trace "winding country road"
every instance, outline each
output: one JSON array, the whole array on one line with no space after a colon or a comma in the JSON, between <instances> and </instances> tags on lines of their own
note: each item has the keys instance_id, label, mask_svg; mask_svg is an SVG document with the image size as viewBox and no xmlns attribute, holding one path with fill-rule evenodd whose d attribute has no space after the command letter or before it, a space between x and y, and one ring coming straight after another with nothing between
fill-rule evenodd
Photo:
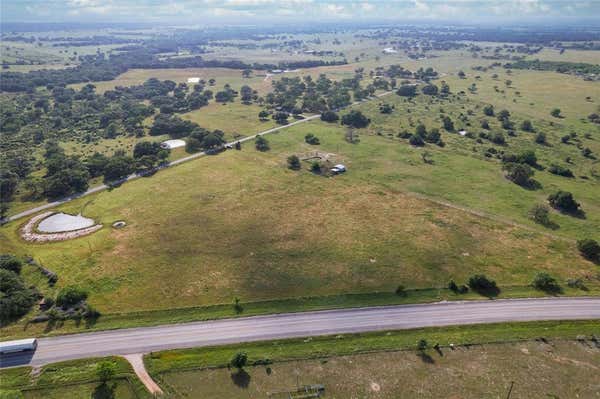
<instances>
[{"instance_id":1,"label":"winding country road","mask_svg":"<svg viewBox=\"0 0 600 399\"><path fill-rule=\"evenodd\" d=\"M52 208L79 198L93 194L108 189L110 185L102 184L91 188L84 192L73 195L29 209L7 217L0 222L7 223ZM268 134L319 118L321 114L316 114L290 123L263 131L256 134L239 139L225 144L225 147L234 145L238 142L242 143L250 140L254 140L257 136ZM156 168L153 173L157 171L199 158L207 155L207 152L199 152L167 163ZM348 108L358 104L374 100L391 94L394 91L388 91L376 95L370 98L353 103L343 108ZM113 187L135 179L148 175L135 173L121 180L110 183Z\"/></svg>"},{"instance_id":2,"label":"winding country road","mask_svg":"<svg viewBox=\"0 0 600 399\"><path fill-rule=\"evenodd\" d=\"M440 326L519 321L598 319L600 332L600 297L576 298L546 298L452 302L334 310L270 315L177 324L152 327L124 329L41 338L34 354L16 354L0 357L0 367L23 365L38 366L58 361L99 356L136 354L162 350L310 336Z\"/></svg>"}]
</instances>

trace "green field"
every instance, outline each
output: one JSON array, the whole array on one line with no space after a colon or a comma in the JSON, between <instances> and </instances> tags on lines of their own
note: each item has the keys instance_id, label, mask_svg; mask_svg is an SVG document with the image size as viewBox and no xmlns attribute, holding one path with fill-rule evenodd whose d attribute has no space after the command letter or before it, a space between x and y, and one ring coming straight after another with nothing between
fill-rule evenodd
<instances>
[{"instance_id":1,"label":"green field","mask_svg":"<svg viewBox=\"0 0 600 399\"><path fill-rule=\"evenodd\" d=\"M261 397L272 391L291 390L296 385L324 384L326 398L367 397L447 397L498 397L509 388L511 381L515 382L515 397L542 398L549 394L570 398L575 391L583 397L593 397L599 348L590 335L597 334L599 326L597 321L585 322L555 322L479 325L464 327L435 328L356 335L347 335L243 344L220 347L160 352L146 357L146 363L150 372L166 391L176 397ZM267 366L248 366L243 374L225 367L237 351L247 352L249 364L266 361ZM425 338L429 348L422 352L415 351L417 342ZM431 348L436 344L440 345L440 352Z\"/></svg>"}]
</instances>

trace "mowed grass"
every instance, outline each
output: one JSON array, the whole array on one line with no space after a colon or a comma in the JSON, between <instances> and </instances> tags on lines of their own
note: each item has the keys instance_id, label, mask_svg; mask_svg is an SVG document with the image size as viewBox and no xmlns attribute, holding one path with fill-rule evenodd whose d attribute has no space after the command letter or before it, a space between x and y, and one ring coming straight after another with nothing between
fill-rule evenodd
<instances>
[{"instance_id":1,"label":"mowed grass","mask_svg":"<svg viewBox=\"0 0 600 399\"><path fill-rule=\"evenodd\" d=\"M250 142L240 151L232 151L191 162L115 189L62 206L61 210L78 213L86 203L84 214L104 224L105 228L89 237L50 244L26 244L18 238L19 221L2 227L2 252L29 254L59 275L58 287L78 283L90 292L90 302L106 313L230 303L235 295L245 302L296 297L391 291L400 283L410 288L444 287L450 279L462 282L475 273L486 273L503 285L528 285L537 271L548 271L561 281L580 277L593 284L598 267L578 256L574 243L478 216L404 193L428 176L436 177L428 183L431 187L451 178L456 182L454 193L477 189L461 187L468 184L457 177L478 173L483 181L493 177L488 186L519 194L521 189L503 180L497 165L468 156L454 156L435 150L436 165L427 166L420 159L420 152L402 143L389 141L377 135L362 135L360 144L350 145L343 140L343 128L312 122L269 136L272 152L257 153ZM338 160L348 165L349 173L331 178L316 176L306 170L295 172L286 169L285 158L292 153L302 154L315 150L302 142L306 132L314 132L322 139L321 149L338 154ZM115 220L125 220L129 225L120 231L109 227Z\"/></svg>"},{"instance_id":2,"label":"mowed grass","mask_svg":"<svg viewBox=\"0 0 600 399\"><path fill-rule=\"evenodd\" d=\"M325 388L323 398L442 398L488 398L505 397L513 383L512 396L525 398L568 397L594 397L598 391L597 377L600 366L600 350L592 342L584 343L573 341L530 341L514 344L494 344L466 347L457 347L454 351L444 347L438 352L431 349L422 354L414 351L385 352L276 363L267 367L263 366L248 367L245 374L238 374L234 371L223 368L165 373L160 376L163 386L179 398L222 398L226 397L245 398L266 397L268 393L293 390L298 385L324 384Z\"/></svg>"},{"instance_id":3,"label":"mowed grass","mask_svg":"<svg viewBox=\"0 0 600 399\"><path fill-rule=\"evenodd\" d=\"M275 122L271 119L264 121L259 121L258 114L264 108L256 104L242 104L238 97L235 102L227 103L223 104L215 102L211 102L206 106L199 109L182 115L184 119L190 120L198 124L202 127L211 130L219 129L226 133L226 140L230 141L240 136L249 136L277 126Z\"/></svg>"}]
</instances>

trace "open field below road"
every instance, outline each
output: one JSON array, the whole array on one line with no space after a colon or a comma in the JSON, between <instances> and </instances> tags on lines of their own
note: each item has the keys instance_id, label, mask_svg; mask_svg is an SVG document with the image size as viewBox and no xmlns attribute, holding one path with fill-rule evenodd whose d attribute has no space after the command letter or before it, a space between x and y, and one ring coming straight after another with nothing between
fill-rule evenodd
<instances>
[{"instance_id":1,"label":"open field below road","mask_svg":"<svg viewBox=\"0 0 600 399\"><path fill-rule=\"evenodd\" d=\"M596 378L600 368L600 349L572 341L544 342L531 341L515 344L497 344L468 347L459 347L454 350L442 349L439 353L430 349L424 354L411 351L389 352L277 363L267 367L263 366L248 367L246 374L238 374L225 368L167 373L160 376L162 384L178 398L222 398L226 397L245 398L265 397L269 393L281 391L293 391L297 385L323 384L325 388L324 398L442 398L504 398L514 381L512 397L519 398L575 397L594 398L600 387Z\"/></svg>"}]
</instances>

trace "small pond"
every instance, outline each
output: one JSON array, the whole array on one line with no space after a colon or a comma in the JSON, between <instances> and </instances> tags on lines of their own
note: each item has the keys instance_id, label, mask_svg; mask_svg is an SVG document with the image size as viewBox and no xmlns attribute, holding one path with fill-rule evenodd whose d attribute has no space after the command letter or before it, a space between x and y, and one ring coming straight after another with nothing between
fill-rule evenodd
<instances>
[{"instance_id":1,"label":"small pond","mask_svg":"<svg viewBox=\"0 0 600 399\"><path fill-rule=\"evenodd\" d=\"M93 219L87 218L77 214L76 216L63 213L56 213L42 220L38 225L37 230L44 233L59 233L61 232L77 230L93 226L95 223Z\"/></svg>"}]
</instances>

